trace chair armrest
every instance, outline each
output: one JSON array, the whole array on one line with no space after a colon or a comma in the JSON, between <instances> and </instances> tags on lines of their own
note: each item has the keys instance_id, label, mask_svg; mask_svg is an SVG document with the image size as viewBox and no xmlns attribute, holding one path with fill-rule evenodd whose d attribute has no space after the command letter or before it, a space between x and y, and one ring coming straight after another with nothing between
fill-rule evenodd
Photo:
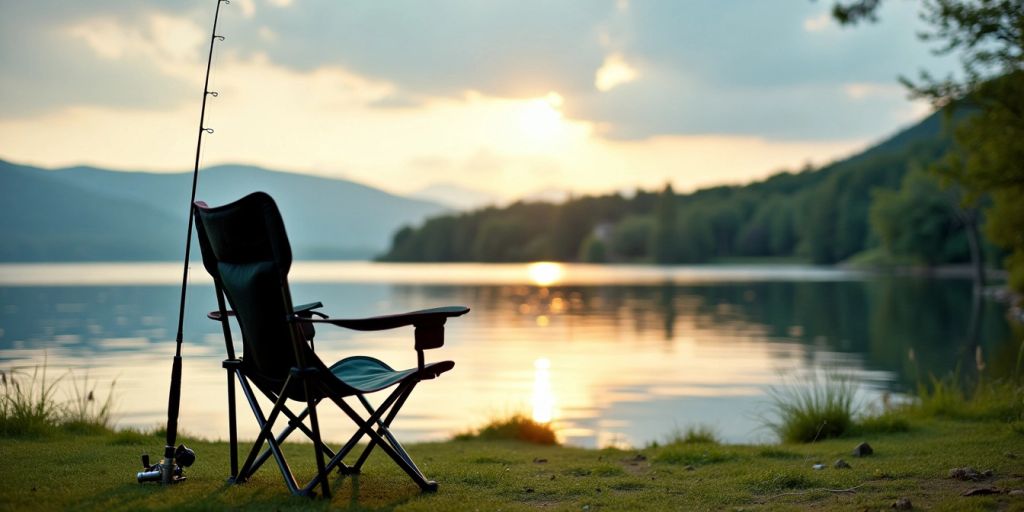
<instances>
[{"instance_id":1,"label":"chair armrest","mask_svg":"<svg viewBox=\"0 0 1024 512\"><path fill-rule=\"evenodd\" d=\"M310 314L316 314L327 317L319 313L312 311L324 306L320 301L296 306L294 308L294 313L299 314L305 313ZM221 314L219 310L215 310L208 313L207 317L212 320L217 321L221 321ZM231 310L226 311L228 317L235 316L235 312Z\"/></svg>"},{"instance_id":2,"label":"chair armrest","mask_svg":"<svg viewBox=\"0 0 1024 512\"><path fill-rule=\"evenodd\" d=\"M385 330L412 325L419 327L443 326L447 318L462 316L470 311L469 307L459 306L448 306L416 311L406 313L354 319L326 318L321 319L301 317L293 314L289 319L294 322L324 323L359 331L372 331Z\"/></svg>"}]
</instances>

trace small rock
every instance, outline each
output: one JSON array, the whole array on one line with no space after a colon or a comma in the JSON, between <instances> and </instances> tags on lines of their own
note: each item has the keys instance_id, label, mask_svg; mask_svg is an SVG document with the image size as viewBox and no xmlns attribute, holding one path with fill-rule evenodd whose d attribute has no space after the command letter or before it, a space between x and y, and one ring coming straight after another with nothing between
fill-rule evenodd
<instances>
[{"instance_id":1,"label":"small rock","mask_svg":"<svg viewBox=\"0 0 1024 512\"><path fill-rule=\"evenodd\" d=\"M993 476L993 470L987 470L983 472L979 472L971 467L963 467L961 468L953 468L949 470L948 477L954 479L964 481L980 481Z\"/></svg>"},{"instance_id":2,"label":"small rock","mask_svg":"<svg viewBox=\"0 0 1024 512\"><path fill-rule=\"evenodd\" d=\"M913 509L913 505L909 499L905 497L901 497L891 504L891 508L898 510L909 510Z\"/></svg>"},{"instance_id":3,"label":"small rock","mask_svg":"<svg viewBox=\"0 0 1024 512\"><path fill-rule=\"evenodd\" d=\"M851 467L849 463L842 459L839 459L834 462L833 467L836 469L850 469Z\"/></svg>"},{"instance_id":4,"label":"small rock","mask_svg":"<svg viewBox=\"0 0 1024 512\"><path fill-rule=\"evenodd\" d=\"M998 488L991 486L985 487L977 487L966 490L960 495L967 497L973 496L984 495L998 494L1001 492Z\"/></svg>"},{"instance_id":5,"label":"small rock","mask_svg":"<svg viewBox=\"0 0 1024 512\"><path fill-rule=\"evenodd\" d=\"M822 470L826 467L824 466L826 465L819 463L812 465L812 469L817 470Z\"/></svg>"},{"instance_id":6,"label":"small rock","mask_svg":"<svg viewBox=\"0 0 1024 512\"><path fill-rule=\"evenodd\" d=\"M1011 496L1024 496L1024 490L1019 489L1015 489L1010 491L1009 491L1008 495Z\"/></svg>"},{"instance_id":7,"label":"small rock","mask_svg":"<svg viewBox=\"0 0 1024 512\"><path fill-rule=\"evenodd\" d=\"M866 442L862 442L854 448L853 453L852 451L853 456L858 457L870 456L874 453L873 448Z\"/></svg>"},{"instance_id":8,"label":"small rock","mask_svg":"<svg viewBox=\"0 0 1024 512\"><path fill-rule=\"evenodd\" d=\"M534 457L533 462L539 464L544 464L548 462L548 460L544 458L535 458Z\"/></svg>"},{"instance_id":9,"label":"small rock","mask_svg":"<svg viewBox=\"0 0 1024 512\"><path fill-rule=\"evenodd\" d=\"M691 465L688 465L684 467L684 470L689 471L693 471L696 469L695 467Z\"/></svg>"}]
</instances>

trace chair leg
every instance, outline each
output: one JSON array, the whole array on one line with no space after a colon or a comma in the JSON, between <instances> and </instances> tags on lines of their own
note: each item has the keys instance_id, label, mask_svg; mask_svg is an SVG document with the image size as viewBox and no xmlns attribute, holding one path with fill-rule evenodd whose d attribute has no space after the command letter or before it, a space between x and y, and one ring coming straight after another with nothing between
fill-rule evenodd
<instances>
[{"instance_id":1,"label":"chair leg","mask_svg":"<svg viewBox=\"0 0 1024 512\"><path fill-rule=\"evenodd\" d=\"M278 445L282 444L296 429L305 434L311 441L313 438L313 434L311 430L302 423L309 412L308 406L299 416L295 414L285 406L281 412L289 418L289 423L287 427L279 433L276 439ZM262 452L255 462L250 470L250 474L255 473L272 454L269 448ZM335 457L335 452L325 444L321 445L327 457ZM276 401L276 397L266 393L263 393L272 401ZM350 468L342 464L342 472L348 471Z\"/></svg>"},{"instance_id":2,"label":"chair leg","mask_svg":"<svg viewBox=\"0 0 1024 512\"><path fill-rule=\"evenodd\" d=\"M227 374L228 398L229 439L230 461L230 475L229 480L233 481L237 478L238 472L237 422L236 417L235 383L236 370L232 369L228 369Z\"/></svg>"},{"instance_id":3,"label":"chair leg","mask_svg":"<svg viewBox=\"0 0 1024 512\"><path fill-rule=\"evenodd\" d=\"M341 460L352 451L365 433L363 422L361 418L355 421L359 428L339 450L326 465L325 469L329 472L336 466L340 466L342 472L346 474L354 474L359 472L358 468L347 466ZM382 404L380 408L370 416L366 423L371 425L379 421L380 416L399 398L402 387L394 391ZM345 410L348 406L341 397L327 396L341 408ZM307 487L315 486L319 481L320 475L309 483Z\"/></svg>"},{"instance_id":4,"label":"chair leg","mask_svg":"<svg viewBox=\"0 0 1024 512\"><path fill-rule=\"evenodd\" d=\"M389 431L389 427L411 393L418 381L412 381L408 386L401 394L396 402L391 408L382 424L379 420L377 422L379 426L377 432L386 436L393 446L401 446ZM377 443L371 440L360 456L356 463L353 467L357 470L361 469L363 464L370 454ZM357 397L369 413L373 414L374 410L365 396L360 394ZM408 464L415 465L404 449L399 449L399 452Z\"/></svg>"},{"instance_id":5,"label":"chair leg","mask_svg":"<svg viewBox=\"0 0 1024 512\"><path fill-rule=\"evenodd\" d=\"M265 418L246 379L240 380L243 390L256 418L261 430L236 478L236 483L242 483L251 476L253 472L252 467L258 453L264 441L268 443L281 472L287 486L292 493L298 493L299 489L294 477L274 436L269 434L284 403L287 389L291 384L290 376L286 381L284 386L276 401L269 417Z\"/></svg>"},{"instance_id":6,"label":"chair leg","mask_svg":"<svg viewBox=\"0 0 1024 512\"><path fill-rule=\"evenodd\" d=\"M416 466L408 462L373 429L385 409L390 406L394 393L369 419L365 420L344 401L336 397L329 397L359 426L359 430L354 438L355 439L365 434L389 456L424 491L432 492L437 490L437 482L429 481Z\"/></svg>"},{"instance_id":7,"label":"chair leg","mask_svg":"<svg viewBox=\"0 0 1024 512\"><path fill-rule=\"evenodd\" d=\"M313 435L314 450L318 473L323 497L329 499L331 495L328 478L326 478L323 447L321 439L316 408L317 401L313 399L310 393L310 384L308 378L304 378L303 383L304 391L307 398L307 410L309 411L310 425Z\"/></svg>"}]
</instances>

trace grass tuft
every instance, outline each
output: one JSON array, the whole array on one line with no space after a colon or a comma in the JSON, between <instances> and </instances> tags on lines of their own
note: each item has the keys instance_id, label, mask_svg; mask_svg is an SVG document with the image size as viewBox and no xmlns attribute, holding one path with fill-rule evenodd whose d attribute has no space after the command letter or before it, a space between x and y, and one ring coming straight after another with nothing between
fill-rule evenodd
<instances>
[{"instance_id":1,"label":"grass tuft","mask_svg":"<svg viewBox=\"0 0 1024 512\"><path fill-rule=\"evenodd\" d=\"M454 436L455 440L483 439L488 440L518 440L541 445L554 445L558 443L556 434L550 423L543 423L537 422L522 413L515 413L507 417L495 419L479 429Z\"/></svg>"},{"instance_id":2,"label":"grass tuft","mask_svg":"<svg viewBox=\"0 0 1024 512\"><path fill-rule=\"evenodd\" d=\"M752 490L759 493L774 493L792 490L807 489L818 486L818 482L802 473L784 472L768 472L750 481L749 485Z\"/></svg>"},{"instance_id":3,"label":"grass tuft","mask_svg":"<svg viewBox=\"0 0 1024 512\"><path fill-rule=\"evenodd\" d=\"M104 434L112 431L113 385L103 401L97 399L97 385L86 376L80 380L75 378L71 372L50 381L47 376L47 368L45 363L32 369L31 373L15 370L0 374L0 437L35 437L52 435L58 431L64 431L75 434ZM70 376L71 392L69 400L61 401L56 398L58 385L66 376Z\"/></svg>"},{"instance_id":4,"label":"grass tuft","mask_svg":"<svg viewBox=\"0 0 1024 512\"><path fill-rule=\"evenodd\" d=\"M72 396L66 403L65 411L61 427L66 430L76 433L100 433L111 430L113 426L112 413L114 405L113 398L116 380L110 384L110 388L104 400L97 399L97 382L91 382L87 374L79 381L72 376Z\"/></svg>"},{"instance_id":5,"label":"grass tuft","mask_svg":"<svg viewBox=\"0 0 1024 512\"><path fill-rule=\"evenodd\" d=\"M676 465L686 465L697 466L732 461L738 458L738 454L731 450L727 450L714 446L695 444L678 444L664 447L654 458L654 462Z\"/></svg>"},{"instance_id":6,"label":"grass tuft","mask_svg":"<svg viewBox=\"0 0 1024 512\"><path fill-rule=\"evenodd\" d=\"M911 425L904 411L899 409L888 409L878 414L861 416L856 419L854 433L859 434L884 434L906 432L910 431Z\"/></svg>"},{"instance_id":7,"label":"grass tuft","mask_svg":"<svg viewBox=\"0 0 1024 512\"><path fill-rule=\"evenodd\" d=\"M5 436L40 436L52 433L66 414L65 408L54 399L57 385L61 378L51 381L47 381L46 365L34 367L31 375L13 370L0 376L0 386L2 390L0 397L0 432Z\"/></svg>"},{"instance_id":8,"label":"grass tuft","mask_svg":"<svg viewBox=\"0 0 1024 512\"><path fill-rule=\"evenodd\" d=\"M944 417L954 419L979 420L998 420L1010 422L1024 420L1024 387L1018 382L1010 380L981 381L970 391L961 385L962 380L956 372L942 379L931 377L927 384L919 385L917 393L919 401L913 409L917 414L926 417Z\"/></svg>"},{"instance_id":9,"label":"grass tuft","mask_svg":"<svg viewBox=\"0 0 1024 512\"><path fill-rule=\"evenodd\" d=\"M668 437L667 442L668 445L679 444L719 444L717 436L713 428L706 425L692 425L681 431L677 428L673 430Z\"/></svg>"},{"instance_id":10,"label":"grass tuft","mask_svg":"<svg viewBox=\"0 0 1024 512\"><path fill-rule=\"evenodd\" d=\"M764 421L771 428L783 442L809 442L842 436L849 433L854 426L856 383L847 376L829 375L822 379L810 379L781 387L770 388L769 392L772 402L771 407L777 419Z\"/></svg>"}]
</instances>

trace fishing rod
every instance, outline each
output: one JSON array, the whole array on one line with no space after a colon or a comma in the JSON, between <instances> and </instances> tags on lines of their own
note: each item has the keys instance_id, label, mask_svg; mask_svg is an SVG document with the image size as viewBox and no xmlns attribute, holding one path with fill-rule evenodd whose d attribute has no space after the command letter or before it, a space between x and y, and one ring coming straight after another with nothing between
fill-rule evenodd
<instances>
[{"instance_id":1,"label":"fishing rod","mask_svg":"<svg viewBox=\"0 0 1024 512\"><path fill-rule=\"evenodd\" d=\"M175 447L176 441L180 399L182 367L181 352L183 341L183 329L194 211L202 144L204 134L212 134L214 130L204 125L207 101L209 97L217 97L218 92L208 90L214 45L216 41L224 41L225 37L217 34L217 26L221 4L230 4L230 0L216 0L216 6L213 22L202 99L189 209L176 338L176 351L173 359L168 404L168 416L165 447L163 461L150 466L148 453L142 456L144 471L137 473L137 479L140 483L153 481L165 484L177 483L184 480L183 468L191 466L196 458L194 452L183 444Z\"/></svg>"}]
</instances>

